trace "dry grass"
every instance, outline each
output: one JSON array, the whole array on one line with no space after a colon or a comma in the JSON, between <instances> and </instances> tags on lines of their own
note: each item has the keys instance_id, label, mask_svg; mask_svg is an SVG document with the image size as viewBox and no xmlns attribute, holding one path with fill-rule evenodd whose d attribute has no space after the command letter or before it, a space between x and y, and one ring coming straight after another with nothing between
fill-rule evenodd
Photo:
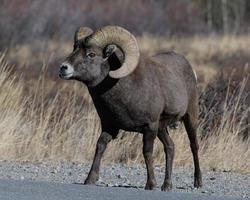
<instances>
[{"instance_id":1,"label":"dry grass","mask_svg":"<svg viewBox=\"0 0 250 200\"><path fill-rule=\"evenodd\" d=\"M143 35L139 40L141 49L147 53L152 54L155 52L165 50L173 50L184 55L185 55L199 75L201 81L206 83L210 81L218 72L222 68L221 64L224 62L226 63L225 67L234 67L241 68L250 61L248 60L242 62L238 61L243 57L248 57L250 56L249 52L250 38L249 36L236 36L232 35L224 36L196 36L188 38L184 37L185 38L164 38L156 37L148 35ZM225 62L230 59L237 62ZM234 56L239 56L236 58L231 58Z\"/></svg>"},{"instance_id":2,"label":"dry grass","mask_svg":"<svg viewBox=\"0 0 250 200\"><path fill-rule=\"evenodd\" d=\"M232 67L243 68L249 65L250 59L249 47L250 45L250 37L246 35L240 36L231 35L225 36L213 35L215 36L194 36L189 38L185 37L180 38L178 37L167 38L163 37L155 37L151 35L145 34L142 36L137 38L142 52L150 55L160 51L169 50L173 50L184 55L190 62L198 74L201 83L202 82L207 83L216 76L222 67ZM44 58L51 57L52 54L58 58L64 57L63 58L71 52L73 47L72 43L73 41L73 36L71 41L65 41L63 42L54 40L46 41L36 40L32 41L32 44L23 44L12 48L8 50L8 59L13 63L18 63L21 67L22 65L33 66L44 61ZM40 68L41 65L35 66Z\"/></svg>"},{"instance_id":3,"label":"dry grass","mask_svg":"<svg viewBox=\"0 0 250 200\"><path fill-rule=\"evenodd\" d=\"M100 127L98 118L86 89L83 85L75 82L56 82L52 80L45 79L46 65L43 66L39 80L32 80L30 85L26 82L15 73L11 72L11 68L4 60L4 56L0 55L0 159L15 160L57 160L87 162L92 160L97 139L100 133ZM250 173L250 141L242 141L237 134L244 128L241 123L231 123L234 119L231 117L237 111L242 100L241 94L233 99L235 105L232 110L225 104L222 123L213 130L213 134L206 138L200 141L200 154L201 164L203 168L215 170L228 170L247 173ZM219 43L218 38L204 39L203 45L198 42L202 39L198 37L192 38L192 42L182 41L175 39L161 41L161 39L154 39L149 36L144 36L139 39L141 47L145 52L152 53L160 49L174 49L179 52L183 53L194 63L201 63L199 69L211 74L206 74L206 80L211 79L216 72L213 63L209 62L208 58L219 52L226 55L232 54L235 51L242 50L247 50L250 43L250 39L235 41L234 38L227 37ZM112 141L105 154L103 161L106 162L143 163L141 134L122 132L116 140ZM188 140L182 125L181 128L170 133L176 145L175 166L179 166L188 167L192 166L192 158ZM155 146L154 154L155 160L155 164L164 164L164 154L162 146L157 139ZM18 54L23 61L33 57L32 56L28 47L21 47L28 49L22 54L18 49L10 50L9 58L13 60ZM56 42L49 46L50 50L60 51L60 47ZM67 54L71 49L71 45L67 45L62 54ZM242 120L249 111L249 108L242 115ZM203 122L201 121L199 129L202 129ZM206 68L200 67L206 65ZM45 56L41 54L40 57Z\"/></svg>"}]
</instances>

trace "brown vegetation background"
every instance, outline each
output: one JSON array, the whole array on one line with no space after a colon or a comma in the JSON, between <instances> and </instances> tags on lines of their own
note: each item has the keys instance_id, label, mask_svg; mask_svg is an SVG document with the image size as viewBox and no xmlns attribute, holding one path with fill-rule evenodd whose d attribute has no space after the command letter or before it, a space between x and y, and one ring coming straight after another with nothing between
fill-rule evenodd
<instances>
[{"instance_id":1,"label":"brown vegetation background","mask_svg":"<svg viewBox=\"0 0 250 200\"><path fill-rule=\"evenodd\" d=\"M249 79L250 69L250 38L249 34L250 22L250 2L246 0L142 0L135 1L129 0L29 0L2 0L0 8L0 72L0 159L15 160L33 160L71 161L88 162L92 160L96 142L100 132L99 120L85 86L75 81L64 81L59 79L57 74L61 61L72 51L74 31L80 26L88 26L94 29L110 24L123 26L135 34L139 42L141 51L149 55L162 50L173 50L186 56L198 74L200 97L200 111L199 134L201 162L203 168L214 170L236 171L250 173L250 126L249 122L250 110L250 83ZM119 162L131 164L136 163L143 163L141 135L134 133L121 132L119 138L111 143L104 157L104 163ZM188 141L182 125L176 130L171 130L171 136L174 140L176 145L175 165L187 167L192 166L192 159ZM158 140L155 145L155 164L164 164L164 152Z\"/></svg>"}]
</instances>

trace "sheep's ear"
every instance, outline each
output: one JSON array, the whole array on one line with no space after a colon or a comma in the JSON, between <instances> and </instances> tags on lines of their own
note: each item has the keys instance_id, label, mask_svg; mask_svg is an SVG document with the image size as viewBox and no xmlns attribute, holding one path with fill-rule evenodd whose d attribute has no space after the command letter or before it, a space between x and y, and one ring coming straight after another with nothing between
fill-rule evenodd
<instances>
[{"instance_id":1,"label":"sheep's ear","mask_svg":"<svg viewBox=\"0 0 250 200\"><path fill-rule=\"evenodd\" d=\"M86 37L90 36L93 32L93 30L87 27L79 27L76 31L74 37L74 41L75 43L80 40L84 40Z\"/></svg>"},{"instance_id":2,"label":"sheep's ear","mask_svg":"<svg viewBox=\"0 0 250 200\"><path fill-rule=\"evenodd\" d=\"M111 44L107 46L104 51L104 57L107 58L115 52L117 48L117 46L113 44Z\"/></svg>"}]
</instances>

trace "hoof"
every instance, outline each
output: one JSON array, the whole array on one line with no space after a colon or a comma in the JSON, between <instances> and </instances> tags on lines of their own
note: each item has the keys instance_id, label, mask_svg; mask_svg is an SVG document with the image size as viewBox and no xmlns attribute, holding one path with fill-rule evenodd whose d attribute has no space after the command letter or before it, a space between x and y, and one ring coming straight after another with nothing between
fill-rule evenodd
<instances>
[{"instance_id":1,"label":"hoof","mask_svg":"<svg viewBox=\"0 0 250 200\"><path fill-rule=\"evenodd\" d=\"M202 179L200 178L195 178L194 181L194 187L197 188L201 188L202 186Z\"/></svg>"},{"instance_id":2,"label":"hoof","mask_svg":"<svg viewBox=\"0 0 250 200\"><path fill-rule=\"evenodd\" d=\"M154 181L150 182L147 182L146 187L145 185L145 190L155 190L156 188L156 182Z\"/></svg>"},{"instance_id":3,"label":"hoof","mask_svg":"<svg viewBox=\"0 0 250 200\"><path fill-rule=\"evenodd\" d=\"M87 179L86 179L84 183L84 185L95 185L96 181L95 180Z\"/></svg>"},{"instance_id":4,"label":"hoof","mask_svg":"<svg viewBox=\"0 0 250 200\"><path fill-rule=\"evenodd\" d=\"M161 191L170 191L171 190L173 186L172 187L172 182L164 182L161 188Z\"/></svg>"},{"instance_id":5,"label":"hoof","mask_svg":"<svg viewBox=\"0 0 250 200\"><path fill-rule=\"evenodd\" d=\"M99 176L95 174L92 174L88 175L88 176L85 181L84 184L85 185L96 185L94 184L98 181L99 177Z\"/></svg>"}]
</instances>

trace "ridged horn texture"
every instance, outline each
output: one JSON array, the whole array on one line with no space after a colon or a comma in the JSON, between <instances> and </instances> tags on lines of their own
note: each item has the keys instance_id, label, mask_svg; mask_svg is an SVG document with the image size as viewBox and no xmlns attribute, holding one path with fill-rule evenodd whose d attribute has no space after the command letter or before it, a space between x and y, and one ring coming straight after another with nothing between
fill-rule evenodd
<instances>
[{"instance_id":1,"label":"ridged horn texture","mask_svg":"<svg viewBox=\"0 0 250 200\"><path fill-rule=\"evenodd\" d=\"M93 32L93 30L87 27L80 27L75 33L75 34L74 38L75 42L80 40L84 40L86 37L90 36Z\"/></svg>"},{"instance_id":2,"label":"ridged horn texture","mask_svg":"<svg viewBox=\"0 0 250 200\"><path fill-rule=\"evenodd\" d=\"M118 26L105 26L98 30L87 39L88 44L94 44L102 48L104 48L108 45L110 44L114 44L120 47L124 54L125 59L122 65L119 69L112 71L109 72L110 77L118 79L126 76L130 74L134 71L138 64L140 55L138 44L136 39L130 32L123 28Z\"/></svg>"}]
</instances>

